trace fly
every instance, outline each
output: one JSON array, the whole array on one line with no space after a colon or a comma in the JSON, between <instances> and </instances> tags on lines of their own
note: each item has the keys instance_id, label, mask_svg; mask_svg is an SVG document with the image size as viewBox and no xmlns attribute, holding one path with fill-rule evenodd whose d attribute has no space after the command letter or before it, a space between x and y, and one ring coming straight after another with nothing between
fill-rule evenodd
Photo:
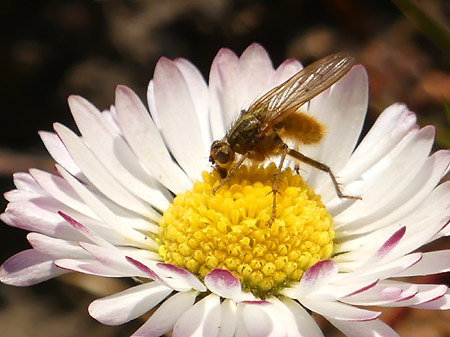
<instances>
[{"instance_id":1,"label":"fly","mask_svg":"<svg viewBox=\"0 0 450 337\"><path fill-rule=\"evenodd\" d=\"M290 156L296 160L307 164L329 174L339 198L362 199L358 197L344 194L341 189L335 176L328 166L289 147L284 140L289 140L297 144L307 145L319 143L325 135L325 126L313 117L299 110L302 105L327 89L342 78L351 69L355 62L354 58L348 54L340 52L323 58L311 64L262 96L246 110L242 110L239 117L233 124L223 139L214 141L211 146L210 155L210 161L220 174L223 179L213 190L213 194L225 184L246 159L259 163L276 154L281 157L272 187L273 197L272 217L269 221L269 225L273 222L276 216L276 196L278 192L279 177L286 156ZM236 153L241 156L236 160Z\"/></svg>"}]
</instances>

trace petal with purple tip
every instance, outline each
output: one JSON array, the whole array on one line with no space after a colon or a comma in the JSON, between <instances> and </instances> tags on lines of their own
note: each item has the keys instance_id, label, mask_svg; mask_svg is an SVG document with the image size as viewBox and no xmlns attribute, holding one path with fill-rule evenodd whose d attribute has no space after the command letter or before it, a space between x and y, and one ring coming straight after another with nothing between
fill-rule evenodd
<instances>
[{"instance_id":1,"label":"petal with purple tip","mask_svg":"<svg viewBox=\"0 0 450 337\"><path fill-rule=\"evenodd\" d=\"M203 292L207 290L204 284L190 272L182 268L176 266L172 264L162 263L158 263L157 266L158 268L163 274L166 278L164 279L168 282L171 280L183 287L187 289L186 290L191 288ZM169 283L173 284L172 282Z\"/></svg>"},{"instance_id":2,"label":"petal with purple tip","mask_svg":"<svg viewBox=\"0 0 450 337\"><path fill-rule=\"evenodd\" d=\"M214 293L224 298L229 298L234 299L238 298L241 292L241 284L238 278L237 278L230 272L226 270L222 269L215 269L205 276L205 283L209 290Z\"/></svg>"},{"instance_id":3,"label":"petal with purple tip","mask_svg":"<svg viewBox=\"0 0 450 337\"><path fill-rule=\"evenodd\" d=\"M6 284L18 286L30 286L50 279L57 276L67 273L68 272L54 265L53 257L46 254L41 253L34 249L30 249L21 252L11 257L3 263L0 269L0 281Z\"/></svg>"},{"instance_id":4,"label":"petal with purple tip","mask_svg":"<svg viewBox=\"0 0 450 337\"><path fill-rule=\"evenodd\" d=\"M174 290L156 282L151 282L132 287L118 293L96 300L89 305L89 314L101 323L109 325L119 325L127 322L140 316L154 307L170 294Z\"/></svg>"}]
</instances>

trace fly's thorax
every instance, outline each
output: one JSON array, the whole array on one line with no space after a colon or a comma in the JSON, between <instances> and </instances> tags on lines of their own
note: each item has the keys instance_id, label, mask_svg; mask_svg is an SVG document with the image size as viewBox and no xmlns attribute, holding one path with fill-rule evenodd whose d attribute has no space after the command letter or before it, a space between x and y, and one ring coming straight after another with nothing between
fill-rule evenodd
<instances>
[{"instance_id":1,"label":"fly's thorax","mask_svg":"<svg viewBox=\"0 0 450 337\"><path fill-rule=\"evenodd\" d=\"M235 123L227 134L226 137L228 143L234 151L243 154L252 150L255 146L255 142L258 142L257 135L259 129L260 123L259 119L255 115L249 114L243 114Z\"/></svg>"}]
</instances>

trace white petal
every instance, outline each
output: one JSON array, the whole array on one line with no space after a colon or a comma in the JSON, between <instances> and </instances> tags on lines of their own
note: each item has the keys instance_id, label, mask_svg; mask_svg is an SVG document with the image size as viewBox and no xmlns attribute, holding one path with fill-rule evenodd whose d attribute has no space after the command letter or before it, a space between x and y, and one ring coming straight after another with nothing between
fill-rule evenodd
<instances>
[{"instance_id":1,"label":"white petal","mask_svg":"<svg viewBox=\"0 0 450 337\"><path fill-rule=\"evenodd\" d=\"M375 264L380 263L381 260L386 260L386 256L398 245L399 245L406 232L406 227L404 226L396 230L393 233L389 232L389 237L386 238L386 234L385 231L379 231L363 237L361 239L360 247L355 247L348 252L343 254L338 257L338 261L343 262L349 261L358 263L358 261L365 264ZM371 257L368 259L362 259L363 256ZM345 243L343 248L340 247L339 250L345 249Z\"/></svg>"},{"instance_id":2,"label":"white petal","mask_svg":"<svg viewBox=\"0 0 450 337\"><path fill-rule=\"evenodd\" d=\"M235 335L235 331L237 323L237 312L236 303L229 299L225 299L221 304L221 320L219 333L218 337L232 337Z\"/></svg>"},{"instance_id":3,"label":"white petal","mask_svg":"<svg viewBox=\"0 0 450 337\"><path fill-rule=\"evenodd\" d=\"M82 250L79 245L74 242L69 241L60 239L53 238L48 236L36 233L28 233L27 238L32 247L38 251L52 257L57 258L67 257L74 258L89 258L89 254Z\"/></svg>"},{"instance_id":4,"label":"white petal","mask_svg":"<svg viewBox=\"0 0 450 337\"><path fill-rule=\"evenodd\" d=\"M72 218L68 215L62 212L57 212L60 216L77 230L88 239L93 242L99 245L104 247L113 248L114 246L107 241L102 237L100 236L95 232L91 230L73 218Z\"/></svg>"},{"instance_id":5,"label":"white petal","mask_svg":"<svg viewBox=\"0 0 450 337\"><path fill-rule=\"evenodd\" d=\"M165 263L156 263L157 270L155 270L158 274L162 276L164 280L174 287L179 283L178 287L181 287L180 292L184 287L184 291L191 289L191 288L202 292L206 291L205 285L196 277L188 271L184 269L171 264Z\"/></svg>"},{"instance_id":6,"label":"white petal","mask_svg":"<svg viewBox=\"0 0 450 337\"><path fill-rule=\"evenodd\" d=\"M157 233L159 228L154 222L150 222L147 218L140 216L133 212L123 208L114 203L100 194L87 190L84 185L79 185L80 183L72 177L66 172L64 171L60 171L61 175L66 177L66 181L72 182L71 187L75 185L81 186L78 191L82 190L83 191L82 195L86 197L89 195L88 201L84 198L84 203L89 206L93 206L95 208L89 208L90 210L94 209L94 218L85 215L85 213L79 212L67 207L64 205L58 205L54 206L55 211L61 211L68 214L77 219L91 229L97 232L106 239L117 239L117 235L111 231L111 226L105 221L104 223L103 219L108 220L114 219L111 217L100 218L97 214L102 214L97 207L106 207L109 214L113 213L114 217L119 220L115 222L126 224L126 227L145 232L150 232ZM130 239L127 243L123 243L123 236L121 240L116 241L121 244L130 244Z\"/></svg>"},{"instance_id":7,"label":"white petal","mask_svg":"<svg viewBox=\"0 0 450 337\"><path fill-rule=\"evenodd\" d=\"M116 231L112 230L110 226L103 222L86 216L82 213L79 213L69 209L61 208L55 210L55 214L61 216L78 231L77 235L70 237L70 241L85 241L86 236L90 240L98 243L100 241L106 245L115 245L124 246L132 244L128 239ZM85 237L78 239L80 233ZM79 225L82 223L82 227Z\"/></svg>"},{"instance_id":8,"label":"white petal","mask_svg":"<svg viewBox=\"0 0 450 337\"><path fill-rule=\"evenodd\" d=\"M116 294L93 301L89 306L89 314L94 318L103 324L110 325L119 325L127 322L140 316L151 309L167 297L173 290L155 282L151 282L129 288Z\"/></svg>"},{"instance_id":9,"label":"white petal","mask_svg":"<svg viewBox=\"0 0 450 337\"><path fill-rule=\"evenodd\" d=\"M39 134L47 150L54 160L63 167L69 172L76 177L81 180L85 180L86 179L80 170L71 157L67 150L64 146L60 139L56 134L52 132L40 131Z\"/></svg>"},{"instance_id":10,"label":"white petal","mask_svg":"<svg viewBox=\"0 0 450 337\"><path fill-rule=\"evenodd\" d=\"M436 251L423 253L422 259L412 266L397 275L397 276L401 277L414 276L425 275L429 275L446 272L450 271L450 263L449 265L450 257L450 250L442 250L440 251Z\"/></svg>"},{"instance_id":11,"label":"white petal","mask_svg":"<svg viewBox=\"0 0 450 337\"><path fill-rule=\"evenodd\" d=\"M132 194L126 189L109 173L98 159L86 146L81 139L70 130L61 124L56 124L53 126L74 160L92 184L102 192L106 196L118 204L139 214L153 218L156 212L146 203Z\"/></svg>"},{"instance_id":12,"label":"white petal","mask_svg":"<svg viewBox=\"0 0 450 337\"><path fill-rule=\"evenodd\" d=\"M120 128L117 121L117 115L116 108L113 104L109 107L111 108L101 111L101 117L104 121L109 127L111 129L115 132L113 134L118 133L122 135Z\"/></svg>"},{"instance_id":13,"label":"white petal","mask_svg":"<svg viewBox=\"0 0 450 337\"><path fill-rule=\"evenodd\" d=\"M242 110L245 110L261 96L268 91L285 80L299 68L298 66L282 66L279 72L275 73L270 59L266 51L258 44L254 43L247 48L239 59L231 50L225 48L220 50L214 60L211 69L209 81L210 85L210 114L211 126L214 138L218 139L223 137L226 130L237 117Z\"/></svg>"},{"instance_id":14,"label":"white petal","mask_svg":"<svg viewBox=\"0 0 450 337\"><path fill-rule=\"evenodd\" d=\"M68 270L87 274L100 276L107 277L126 277L135 276L117 269L110 268L92 259L63 259L55 260L54 262L57 267Z\"/></svg>"},{"instance_id":15,"label":"white petal","mask_svg":"<svg viewBox=\"0 0 450 337\"><path fill-rule=\"evenodd\" d=\"M281 313L274 304L265 304L239 304L244 306L243 313L243 321L248 331L251 336L261 336L280 337L287 336L287 330L281 317Z\"/></svg>"},{"instance_id":16,"label":"white petal","mask_svg":"<svg viewBox=\"0 0 450 337\"><path fill-rule=\"evenodd\" d=\"M145 324L140 327L131 337L158 337L173 329L174 326L182 314L186 312L193 304L197 295L196 291L191 291L189 292L185 292L177 293L166 300L161 305L152 315Z\"/></svg>"},{"instance_id":17,"label":"white petal","mask_svg":"<svg viewBox=\"0 0 450 337\"><path fill-rule=\"evenodd\" d=\"M161 124L158 118L158 114L155 112L157 111L155 98L154 87L154 81L155 80L151 79L148 86L147 91L147 98L149 110L152 116L149 118L151 122L152 128L156 126L157 130L158 136L161 129ZM147 111L145 110L147 116L149 116ZM139 98L139 103L142 103L140 99ZM147 118L143 119L147 121ZM161 137L160 136L161 141L163 142Z\"/></svg>"},{"instance_id":18,"label":"white petal","mask_svg":"<svg viewBox=\"0 0 450 337\"><path fill-rule=\"evenodd\" d=\"M395 276L400 272L408 268L416 263L421 259L422 255L421 253L408 254L410 255L403 256L393 261L376 263L372 264L368 263L364 264L353 272L348 274L338 282L342 283L351 281L362 282L365 280L370 281L387 278Z\"/></svg>"},{"instance_id":19,"label":"white petal","mask_svg":"<svg viewBox=\"0 0 450 337\"><path fill-rule=\"evenodd\" d=\"M79 233L65 222L57 213L58 209L49 208L48 203L40 204L24 201L26 202L17 202L9 203L5 213L0 216L2 220L12 226L24 229L26 230L39 232L46 235L63 239L74 240L81 239L82 237Z\"/></svg>"},{"instance_id":20,"label":"white petal","mask_svg":"<svg viewBox=\"0 0 450 337\"><path fill-rule=\"evenodd\" d=\"M261 96L280 83L274 83L270 81L274 77L275 73L271 60L266 50L261 45L254 43L247 47L244 51L239 59L239 72L238 79L240 82L240 90L236 92L237 96L238 108L247 108Z\"/></svg>"},{"instance_id":21,"label":"white petal","mask_svg":"<svg viewBox=\"0 0 450 337\"><path fill-rule=\"evenodd\" d=\"M359 224L369 223L377 219L391 210L391 200L393 200L413 183L413 179L417 174L426 160L432 145L435 131L431 128L424 128L419 131L412 131L396 145L392 144L394 146L390 152L364 173L363 179L365 183L362 199L356 202L348 209L335 217L337 225L345 223L347 228ZM360 216L364 213L364 217Z\"/></svg>"},{"instance_id":22,"label":"white petal","mask_svg":"<svg viewBox=\"0 0 450 337\"><path fill-rule=\"evenodd\" d=\"M18 190L26 192L31 192L31 194L38 196L47 196L47 194L39 185L30 174L26 173L22 173L18 172L20 173L15 173L13 176L14 183ZM10 201L9 198L8 201Z\"/></svg>"},{"instance_id":23,"label":"white petal","mask_svg":"<svg viewBox=\"0 0 450 337\"><path fill-rule=\"evenodd\" d=\"M448 287L444 285L425 284L416 285L418 288L418 293L413 297L402 301L385 304L385 306L392 307L400 307L421 305L421 304L436 300L444 296L448 292Z\"/></svg>"},{"instance_id":24,"label":"white petal","mask_svg":"<svg viewBox=\"0 0 450 337\"><path fill-rule=\"evenodd\" d=\"M401 337L390 327L385 323L380 320L376 320L365 322L356 322L332 319L333 318L327 318L334 326L343 332L346 336L351 337Z\"/></svg>"},{"instance_id":25,"label":"white petal","mask_svg":"<svg viewBox=\"0 0 450 337\"><path fill-rule=\"evenodd\" d=\"M337 263L331 260L324 260L315 264L307 270L301 279L299 284L293 288L287 288L284 292L285 295L292 298L296 298L300 297L307 296L319 289L328 283L336 276L339 270L339 267Z\"/></svg>"},{"instance_id":26,"label":"white petal","mask_svg":"<svg viewBox=\"0 0 450 337\"><path fill-rule=\"evenodd\" d=\"M345 176L349 179L357 179L362 173L370 168L389 152L392 150L393 145L399 144L400 140L412 130L417 128L416 121L416 117L414 113L408 110L406 106L402 104L394 104L384 110L370 130L358 146L350 158L345 168Z\"/></svg>"},{"instance_id":27,"label":"white petal","mask_svg":"<svg viewBox=\"0 0 450 337\"><path fill-rule=\"evenodd\" d=\"M392 223L401 221L408 215L420 208L426 199L441 179L447 167L450 160L450 154L446 151L439 151L428 158L425 163L414 178L412 178L413 183L408 186L385 207L368 218L364 221L356 221L352 223L344 223L339 227L339 215L335 225L341 229L337 232L342 236L346 236L356 234L366 233L379 228L387 226Z\"/></svg>"},{"instance_id":28,"label":"white petal","mask_svg":"<svg viewBox=\"0 0 450 337\"><path fill-rule=\"evenodd\" d=\"M450 199L443 199L438 201L435 205L439 205L439 207L432 207L432 204L427 205L429 200L424 203L427 207L423 207L416 212L405 218L403 222L406 224L407 228L406 234L401 243L389 256L394 259L406 254L431 241L431 239L445 227L449 220L448 208L450 204ZM446 186L441 185L433 191L430 197L440 194L434 192L444 192L443 194L448 198L450 190L450 184Z\"/></svg>"},{"instance_id":29,"label":"white petal","mask_svg":"<svg viewBox=\"0 0 450 337\"><path fill-rule=\"evenodd\" d=\"M272 298L267 300L275 306L267 306L263 305L259 307L266 311L270 316L279 321L286 331L286 336L291 337L316 336L320 336L321 334L317 335L317 329L320 330L316 324L312 325L310 321L314 321L298 303L292 300L282 301L276 298ZM283 329L278 328L274 330L280 331ZM288 302L291 305L287 305Z\"/></svg>"},{"instance_id":30,"label":"white petal","mask_svg":"<svg viewBox=\"0 0 450 337\"><path fill-rule=\"evenodd\" d=\"M128 257L132 256L136 259L150 260L155 261L155 263L161 262L162 260L161 256L156 252L145 249L127 246L115 245L122 253Z\"/></svg>"},{"instance_id":31,"label":"white petal","mask_svg":"<svg viewBox=\"0 0 450 337\"><path fill-rule=\"evenodd\" d=\"M212 63L209 77L210 119L212 134L214 139L220 139L225 135L225 131L236 117L239 112L235 109L245 108L237 103L237 92L241 89L237 87L238 69L238 58L230 49L222 48L217 54Z\"/></svg>"},{"instance_id":32,"label":"white petal","mask_svg":"<svg viewBox=\"0 0 450 337\"><path fill-rule=\"evenodd\" d=\"M305 298L301 298L300 301L302 305L315 312L327 318L342 320L353 321L364 321L373 320L377 318L381 313L362 309L355 307L342 303L335 301L324 301L312 300Z\"/></svg>"},{"instance_id":33,"label":"white petal","mask_svg":"<svg viewBox=\"0 0 450 337\"><path fill-rule=\"evenodd\" d=\"M211 337L218 336L220 325L221 316L220 303L220 297L214 294L210 294L190 308L182 315L176 323L173 330L173 336L176 337L201 337L206 336Z\"/></svg>"},{"instance_id":34,"label":"white petal","mask_svg":"<svg viewBox=\"0 0 450 337\"><path fill-rule=\"evenodd\" d=\"M400 222L407 227L406 233L401 242L389 255L389 259L395 259L412 251L433 239L444 227L449 218L447 209L450 205L450 184L444 183L434 189L417 209L404 217ZM380 239L383 240L379 235L384 235L395 229L397 225L393 224L392 226L386 228L386 230L380 231L370 234L370 241L367 240L368 236L361 237L365 242L361 241L359 250L354 246L351 254L360 256L360 254L367 254L367 252L373 251L374 243L379 242ZM342 263L342 259L346 258L345 253L338 258ZM351 248L344 244L339 250Z\"/></svg>"},{"instance_id":35,"label":"white petal","mask_svg":"<svg viewBox=\"0 0 450 337\"><path fill-rule=\"evenodd\" d=\"M305 148L305 153L310 155L315 159L327 164L332 168L333 172L340 176L339 172L347 161L353 151L360 134L364 120L368 102L368 80L366 70L360 65L352 68L350 72L328 90L319 95L311 101L308 113L315 117L327 126L327 134L318 147ZM317 191L323 195L323 191L330 193L330 198L335 195L334 187L330 181L329 177L318 170L313 169L308 178L308 183L317 187ZM328 186L327 190L322 191L323 186ZM341 122L345 120L345 125Z\"/></svg>"},{"instance_id":36,"label":"white petal","mask_svg":"<svg viewBox=\"0 0 450 337\"><path fill-rule=\"evenodd\" d=\"M119 240L117 235L98 220L85 203L80 202L79 198L70 186L65 181L60 178L38 170L30 170L36 178L54 197L54 199L47 193L39 187L41 194L33 194L29 195L20 190L15 190L9 193L12 198L6 209L6 214L2 215L3 220L11 225L32 231L40 232L47 235L64 239L77 240L81 238L78 233L65 223L58 214L58 212L69 213L81 220L106 238L118 243L122 243L123 239ZM95 219L85 215L88 214L95 217ZM137 219L127 221L130 223ZM73 210L74 206L78 211ZM63 200L65 204L59 202ZM148 230L148 222L146 228Z\"/></svg>"},{"instance_id":37,"label":"white petal","mask_svg":"<svg viewBox=\"0 0 450 337\"><path fill-rule=\"evenodd\" d=\"M282 301L290 311L296 324L299 336L306 337L323 337L323 334L316 322L306 310L297 302L288 298L287 298ZM288 336L296 336L290 331L288 331Z\"/></svg>"},{"instance_id":38,"label":"white petal","mask_svg":"<svg viewBox=\"0 0 450 337\"><path fill-rule=\"evenodd\" d=\"M126 258L128 262L136 267L150 278L156 280L177 291L184 292L193 289L204 292L206 288L202 282L193 275L193 274L186 270L171 264L161 263L154 260L142 259L138 260L128 256Z\"/></svg>"},{"instance_id":39,"label":"white petal","mask_svg":"<svg viewBox=\"0 0 450 337\"><path fill-rule=\"evenodd\" d=\"M129 145L136 155L140 162L147 171L175 194L181 193L191 187L192 183L186 175L172 159L159 132L144 105L134 92L125 86L118 86L116 90L116 97L117 117L124 137Z\"/></svg>"},{"instance_id":40,"label":"white petal","mask_svg":"<svg viewBox=\"0 0 450 337\"><path fill-rule=\"evenodd\" d=\"M241 304L237 304L236 310L237 314L236 313L237 319L236 326L235 337L252 337L249 333L246 327L246 325L244 319L243 310L244 312L245 305Z\"/></svg>"},{"instance_id":41,"label":"white petal","mask_svg":"<svg viewBox=\"0 0 450 337\"><path fill-rule=\"evenodd\" d=\"M89 191L79 182L65 171L64 169L60 168L60 173L63 177L74 189L90 208L96 213L98 217L102 219L114 229L119 233L123 234L123 236L131 241L136 246L141 245L139 246L150 248L155 246L153 240L139 232L131 228L120 218L111 212L111 207L107 204L103 204L101 200L95 195Z\"/></svg>"},{"instance_id":42,"label":"white petal","mask_svg":"<svg viewBox=\"0 0 450 337\"><path fill-rule=\"evenodd\" d=\"M375 286L367 290L348 297L341 300L351 305L380 306L395 302L403 301L416 295L418 291L418 287L416 285L405 283L386 280L385 281L381 281Z\"/></svg>"},{"instance_id":43,"label":"white petal","mask_svg":"<svg viewBox=\"0 0 450 337\"><path fill-rule=\"evenodd\" d=\"M103 247L87 243L80 242L80 245L83 249L90 253L96 260L105 266L113 270L120 270L120 272L132 276L139 277L143 277L147 276L134 266L127 261L124 254L119 250L115 247Z\"/></svg>"},{"instance_id":44,"label":"white petal","mask_svg":"<svg viewBox=\"0 0 450 337\"><path fill-rule=\"evenodd\" d=\"M120 134L106 122L105 118L102 115L90 102L78 96L71 96L69 99L69 105L74 118L82 135L82 139L110 174L125 188L137 197L146 201L155 207L161 210L165 210L169 204L167 196L161 190L161 186L156 186L154 179L145 172L140 165L136 157Z\"/></svg>"},{"instance_id":45,"label":"white petal","mask_svg":"<svg viewBox=\"0 0 450 337\"><path fill-rule=\"evenodd\" d=\"M50 279L57 276L67 273L67 271L56 267L52 257L33 249L29 249L21 252L11 257L3 263L0 269L0 281L6 284L17 286L30 286Z\"/></svg>"},{"instance_id":46,"label":"white petal","mask_svg":"<svg viewBox=\"0 0 450 337\"><path fill-rule=\"evenodd\" d=\"M45 191L55 199L69 207L87 216L96 218L94 213L91 210L80 198L69 184L62 178L37 169L31 169L30 173L33 177Z\"/></svg>"},{"instance_id":47,"label":"white petal","mask_svg":"<svg viewBox=\"0 0 450 337\"><path fill-rule=\"evenodd\" d=\"M349 296L353 294L363 293L377 284L378 280L366 279L361 281L355 278L352 283L348 282L343 283L339 280L333 283L328 284L325 286L306 296L311 299L315 299L323 301L329 301L342 300Z\"/></svg>"},{"instance_id":48,"label":"white petal","mask_svg":"<svg viewBox=\"0 0 450 337\"><path fill-rule=\"evenodd\" d=\"M171 152L181 166L191 179L200 179L202 170L208 167L207 155L204 151L204 145L201 131L195 110L187 84L181 72L173 62L165 58L161 58L156 65L154 75L154 91L157 111L151 111L152 114L157 113L161 126L161 130Z\"/></svg>"},{"instance_id":49,"label":"white petal","mask_svg":"<svg viewBox=\"0 0 450 337\"><path fill-rule=\"evenodd\" d=\"M36 198L39 198L44 199L42 198L50 199L47 193L40 188L39 188L41 194L37 194L33 192L29 191L21 190L17 189L9 191L4 193L4 197L9 203L25 201L26 200L32 200Z\"/></svg>"},{"instance_id":50,"label":"white petal","mask_svg":"<svg viewBox=\"0 0 450 337\"><path fill-rule=\"evenodd\" d=\"M450 309L450 294L447 293L447 294L435 300L419 304L413 306L413 308L431 310L446 310Z\"/></svg>"},{"instance_id":51,"label":"white petal","mask_svg":"<svg viewBox=\"0 0 450 337\"><path fill-rule=\"evenodd\" d=\"M291 58L284 61L276 70L271 81L274 85L278 85L285 81L300 71L303 67L299 61Z\"/></svg>"},{"instance_id":52,"label":"white petal","mask_svg":"<svg viewBox=\"0 0 450 337\"><path fill-rule=\"evenodd\" d=\"M138 260L128 256L127 255L126 260L131 264L148 276L146 277L152 280L157 281L173 289L178 290L176 287L173 287L168 284L159 276L157 272L155 272L156 268L156 264L155 261L146 261L145 260L146 264L143 263Z\"/></svg>"},{"instance_id":53,"label":"white petal","mask_svg":"<svg viewBox=\"0 0 450 337\"><path fill-rule=\"evenodd\" d=\"M202 137L204 144L204 150L209 152L209 148L212 141L211 132L209 123L208 86L199 70L190 62L188 60L181 58L174 59L176 65L182 74L188 85L192 101L194 105L202 135Z\"/></svg>"}]
</instances>

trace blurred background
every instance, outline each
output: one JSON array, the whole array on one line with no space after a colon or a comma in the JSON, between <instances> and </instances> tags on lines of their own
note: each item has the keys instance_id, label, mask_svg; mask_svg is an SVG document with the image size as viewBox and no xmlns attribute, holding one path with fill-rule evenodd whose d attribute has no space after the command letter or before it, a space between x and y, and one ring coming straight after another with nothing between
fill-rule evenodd
<instances>
[{"instance_id":1,"label":"blurred background","mask_svg":"<svg viewBox=\"0 0 450 337\"><path fill-rule=\"evenodd\" d=\"M306 64L331 53L344 50L352 53L368 70L370 82L370 106L366 124L368 128L384 108L395 102L404 102L417 113L420 125L433 124L438 128L436 148L450 148L450 2L446 0L343 1L321 0L312 1L290 0L268 1L232 0L113 0L97 1L43 0L39 1L3 0L0 4L0 107L3 118L0 124L0 192L13 189L11 173L35 167L53 172L53 164L36 134L38 130L51 130L53 122L58 121L75 129L66 101L68 94L79 94L89 99L100 109L108 108L114 101L114 89L117 84L125 84L137 92L144 101L147 86L159 57L184 57L196 64L207 79L212 59L220 48L227 47L239 54L252 42L259 42L266 48L276 66L289 57L297 58ZM87 305L94 299L120 290L131 284L131 280L111 280L79 275L70 275L28 288L16 288L0 284L0 327L2 336L129 336L143 321L137 320L121 327L105 327L87 315ZM438 337L450 336L450 313L403 309L386 309L381 318L405 337L417 336ZM24 232L1 224L0 229L1 241L0 262L28 247ZM438 275L417 280L419 282L450 283L447 276ZM342 335L317 317L327 336ZM433 245L433 249L450 249L449 241L440 240ZM0 200L0 209L5 209L6 201Z\"/></svg>"}]
</instances>

